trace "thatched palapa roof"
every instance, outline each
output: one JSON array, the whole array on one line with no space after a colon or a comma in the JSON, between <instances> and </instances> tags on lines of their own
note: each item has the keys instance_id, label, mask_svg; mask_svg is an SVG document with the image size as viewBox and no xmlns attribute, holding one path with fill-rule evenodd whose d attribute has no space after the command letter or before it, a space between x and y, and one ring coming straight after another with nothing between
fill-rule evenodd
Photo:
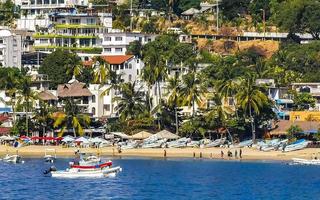
<instances>
[{"instance_id":1,"label":"thatched palapa roof","mask_svg":"<svg viewBox=\"0 0 320 200\"><path fill-rule=\"evenodd\" d=\"M57 92L58 97L79 97L92 96L92 94L88 88L86 87L85 83L83 83L76 81L71 82L73 83L62 84L58 85Z\"/></svg>"},{"instance_id":2,"label":"thatched palapa roof","mask_svg":"<svg viewBox=\"0 0 320 200\"><path fill-rule=\"evenodd\" d=\"M40 99L45 101L54 100L58 100L58 98L50 92L46 90L45 91L41 91L38 96L39 96Z\"/></svg>"},{"instance_id":3,"label":"thatched palapa roof","mask_svg":"<svg viewBox=\"0 0 320 200\"><path fill-rule=\"evenodd\" d=\"M151 136L152 136L152 134L146 131L142 131L138 133L131 136L132 139L145 139Z\"/></svg>"},{"instance_id":4,"label":"thatched palapa roof","mask_svg":"<svg viewBox=\"0 0 320 200\"><path fill-rule=\"evenodd\" d=\"M178 135L174 134L169 131L165 130L163 130L155 134L158 138L163 139L178 139L179 137Z\"/></svg>"}]
</instances>

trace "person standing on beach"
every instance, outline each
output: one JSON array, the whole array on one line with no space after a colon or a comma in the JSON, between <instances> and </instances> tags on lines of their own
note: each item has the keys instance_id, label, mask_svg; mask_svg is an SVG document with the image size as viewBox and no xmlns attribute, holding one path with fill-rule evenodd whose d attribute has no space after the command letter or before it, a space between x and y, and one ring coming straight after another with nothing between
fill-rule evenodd
<instances>
[{"instance_id":1,"label":"person standing on beach","mask_svg":"<svg viewBox=\"0 0 320 200\"><path fill-rule=\"evenodd\" d=\"M235 158L238 158L238 153L236 149L235 152Z\"/></svg>"},{"instance_id":2,"label":"person standing on beach","mask_svg":"<svg viewBox=\"0 0 320 200\"><path fill-rule=\"evenodd\" d=\"M241 160L242 157L242 149L239 150L239 156Z\"/></svg>"},{"instance_id":3,"label":"person standing on beach","mask_svg":"<svg viewBox=\"0 0 320 200\"><path fill-rule=\"evenodd\" d=\"M223 160L224 154L224 153L221 149L221 157Z\"/></svg>"}]
</instances>

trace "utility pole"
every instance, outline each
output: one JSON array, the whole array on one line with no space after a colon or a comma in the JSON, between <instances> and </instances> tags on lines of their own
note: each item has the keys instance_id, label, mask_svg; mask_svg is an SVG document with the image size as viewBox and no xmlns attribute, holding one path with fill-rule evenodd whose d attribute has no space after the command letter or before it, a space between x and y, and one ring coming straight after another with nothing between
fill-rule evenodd
<instances>
[{"instance_id":1,"label":"utility pole","mask_svg":"<svg viewBox=\"0 0 320 200\"><path fill-rule=\"evenodd\" d=\"M132 28L133 24L132 26L133 21L132 23L133 12L132 14L133 6L133 0L131 0L130 11L130 29L131 33L132 31L133 26Z\"/></svg>"},{"instance_id":2,"label":"utility pole","mask_svg":"<svg viewBox=\"0 0 320 200\"><path fill-rule=\"evenodd\" d=\"M219 0L216 0L216 30L218 34L219 31Z\"/></svg>"}]
</instances>

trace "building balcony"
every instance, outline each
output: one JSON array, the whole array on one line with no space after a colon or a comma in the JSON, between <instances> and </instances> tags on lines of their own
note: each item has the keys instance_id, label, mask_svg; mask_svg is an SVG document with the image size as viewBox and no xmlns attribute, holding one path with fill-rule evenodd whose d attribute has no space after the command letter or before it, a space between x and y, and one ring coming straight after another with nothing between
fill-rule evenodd
<instances>
[{"instance_id":1,"label":"building balcony","mask_svg":"<svg viewBox=\"0 0 320 200\"><path fill-rule=\"evenodd\" d=\"M60 35L62 34L44 34L36 33L38 34L34 34L32 37L36 39L41 39L39 38L43 39L56 38L65 38L82 39L89 39L100 38L96 35L92 34L77 34L79 35L66 34Z\"/></svg>"},{"instance_id":2,"label":"building balcony","mask_svg":"<svg viewBox=\"0 0 320 200\"><path fill-rule=\"evenodd\" d=\"M102 52L102 48L98 47L86 47L88 46L82 47L72 47L64 46L46 45L37 45L39 46L34 46L34 49L37 50L51 51L55 49L67 50L72 51L84 53L89 53L100 54Z\"/></svg>"},{"instance_id":3,"label":"building balcony","mask_svg":"<svg viewBox=\"0 0 320 200\"><path fill-rule=\"evenodd\" d=\"M91 24L56 24L54 25L56 29L73 29L88 28L103 28L103 25Z\"/></svg>"},{"instance_id":4,"label":"building balcony","mask_svg":"<svg viewBox=\"0 0 320 200\"><path fill-rule=\"evenodd\" d=\"M22 5L21 6L21 10L37 9L47 9L62 8L66 8L71 7L71 5L61 4L27 4L29 5L24 4Z\"/></svg>"}]
</instances>

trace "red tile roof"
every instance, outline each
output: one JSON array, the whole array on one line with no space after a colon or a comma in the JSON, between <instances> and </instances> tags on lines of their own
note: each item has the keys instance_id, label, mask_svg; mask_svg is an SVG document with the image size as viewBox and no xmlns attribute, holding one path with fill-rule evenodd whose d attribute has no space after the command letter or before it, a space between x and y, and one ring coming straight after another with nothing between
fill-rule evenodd
<instances>
[{"instance_id":1,"label":"red tile roof","mask_svg":"<svg viewBox=\"0 0 320 200\"><path fill-rule=\"evenodd\" d=\"M108 63L113 65L117 64L121 64L129 60L135 56L132 55L113 55L109 56L102 56L103 59ZM83 61L83 65L86 66L91 66L93 65L93 61L91 60L87 61Z\"/></svg>"},{"instance_id":2,"label":"red tile roof","mask_svg":"<svg viewBox=\"0 0 320 200\"><path fill-rule=\"evenodd\" d=\"M121 64L131 59L132 57L133 59L133 55L117 55L113 56L103 56L102 58L107 62L110 64Z\"/></svg>"}]
</instances>

